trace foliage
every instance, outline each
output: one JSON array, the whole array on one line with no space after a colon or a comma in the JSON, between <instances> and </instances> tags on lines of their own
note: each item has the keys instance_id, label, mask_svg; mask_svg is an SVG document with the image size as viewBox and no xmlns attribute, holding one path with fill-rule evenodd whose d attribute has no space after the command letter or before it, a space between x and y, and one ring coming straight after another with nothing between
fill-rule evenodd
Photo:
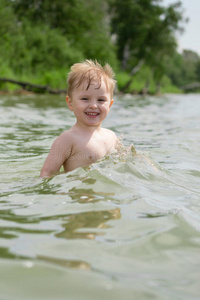
<instances>
[{"instance_id":1,"label":"foliage","mask_svg":"<svg viewBox=\"0 0 200 300\"><path fill-rule=\"evenodd\" d=\"M174 37L174 32L177 30L181 30L180 24L183 19L181 11L181 3L177 2L171 5L167 8L161 5L159 0L143 0L139 1L127 0L122 1L118 0L114 0L111 2L112 22L112 26L113 32L116 36L118 53L118 57L122 64L122 68L134 75L135 71L134 70L136 66L142 62L149 66L152 70L155 81L159 81L164 73L164 58L173 54L176 48L176 41Z\"/></svg>"},{"instance_id":2,"label":"foliage","mask_svg":"<svg viewBox=\"0 0 200 300\"><path fill-rule=\"evenodd\" d=\"M101 0L67 0L63 1L53 0L0 0L0 76L20 80L49 85L53 88L66 88L66 76L72 64L87 58L96 59L102 63L109 62L117 74L118 89L130 92L141 91L148 87L149 91L156 91L157 85L161 83L161 90L164 86L174 91L174 85L181 86L194 81L200 81L200 58L196 53L186 50L181 55L177 53L176 48L175 31L181 31L185 19L183 15L181 3L177 1L167 7L162 4L163 0ZM1 84L0 88L10 89L10 85Z\"/></svg>"},{"instance_id":3,"label":"foliage","mask_svg":"<svg viewBox=\"0 0 200 300\"><path fill-rule=\"evenodd\" d=\"M182 89L181 91L177 86L173 84L171 80L168 76L164 75L162 78L161 85L161 93L182 93Z\"/></svg>"},{"instance_id":4,"label":"foliage","mask_svg":"<svg viewBox=\"0 0 200 300\"><path fill-rule=\"evenodd\" d=\"M103 19L105 15L101 5L101 14L97 11L100 7L100 3L95 10L95 5L100 1L81 1L77 0L61 2L57 1L31 1L15 0L17 1L2 0L1 4L0 17L2 16L3 22L0 26L1 39L0 48L0 56L2 60L7 62L8 68L12 69L17 77L24 76L24 74L35 74L35 76L42 72L59 70L64 67L68 68L74 63L82 60L86 58L95 58L103 62L108 62L116 67L117 63L114 45L111 43L108 29L108 25Z\"/></svg>"},{"instance_id":5,"label":"foliage","mask_svg":"<svg viewBox=\"0 0 200 300\"><path fill-rule=\"evenodd\" d=\"M184 50L182 54L180 54L176 52L172 57L167 59L166 62L167 67L166 70L166 74L170 77L173 84L179 87L181 87L187 84L192 83L196 81L200 81L200 79L198 76L198 65L200 65L200 58L197 53L194 52L189 50Z\"/></svg>"},{"instance_id":6,"label":"foliage","mask_svg":"<svg viewBox=\"0 0 200 300\"><path fill-rule=\"evenodd\" d=\"M196 75L197 81L199 81L200 83L200 59L199 59L196 65L195 73Z\"/></svg>"},{"instance_id":7,"label":"foliage","mask_svg":"<svg viewBox=\"0 0 200 300\"><path fill-rule=\"evenodd\" d=\"M143 0L139 1L127 0L122 1L118 0L113 0L111 4L113 32L117 35L118 56L123 65L123 69L130 69L139 62L142 58L146 63L151 65L155 63L155 61L164 50L169 52L174 50L176 43L174 37L174 30L182 29L178 25L183 18L179 10L182 3L178 2L166 8L160 5L160 0Z\"/></svg>"},{"instance_id":8,"label":"foliage","mask_svg":"<svg viewBox=\"0 0 200 300\"><path fill-rule=\"evenodd\" d=\"M155 80L149 67L145 67L143 66L140 71L136 74L135 75L129 88L127 92L132 93L136 93L145 91L145 88L148 87L148 92L152 94L155 94L157 89ZM164 75L162 78L160 91L163 93L181 93L182 91L173 84L171 80L168 76ZM125 71L117 73L117 84L118 90L122 90L122 89L130 79L132 77L126 72Z\"/></svg>"},{"instance_id":9,"label":"foliage","mask_svg":"<svg viewBox=\"0 0 200 300\"><path fill-rule=\"evenodd\" d=\"M31 24L36 24L40 27L45 24L52 30L58 29L64 37L66 37L74 51L78 51L82 52L82 56L86 58L97 59L105 62L105 60L116 67L117 63L114 46L110 40L109 29L109 25L106 21L106 7L107 9L106 1L92 0L72 0L68 1L46 0L41 1L35 0L15 0L13 3L13 8L18 17L25 25L28 19Z\"/></svg>"}]
</instances>

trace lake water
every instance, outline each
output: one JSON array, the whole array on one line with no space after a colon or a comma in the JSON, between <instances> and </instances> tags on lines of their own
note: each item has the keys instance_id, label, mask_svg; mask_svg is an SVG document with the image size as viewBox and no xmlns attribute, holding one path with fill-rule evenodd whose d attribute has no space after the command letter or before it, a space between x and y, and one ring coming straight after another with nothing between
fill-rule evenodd
<instances>
[{"instance_id":1,"label":"lake water","mask_svg":"<svg viewBox=\"0 0 200 300\"><path fill-rule=\"evenodd\" d=\"M70 173L58 175L48 180L39 178L40 171L53 140L64 130L74 124L75 118L65 105L65 96L34 95L12 96L0 96L1 125L0 171L0 299L7 300L19 299L34 300L46 299L95 300L131 300L166 299L195 300L200 299L200 120L200 94L168 95L156 97L124 96L117 96L104 126L112 130L121 137L124 145L117 154L108 156L89 167L76 169Z\"/></svg>"}]
</instances>

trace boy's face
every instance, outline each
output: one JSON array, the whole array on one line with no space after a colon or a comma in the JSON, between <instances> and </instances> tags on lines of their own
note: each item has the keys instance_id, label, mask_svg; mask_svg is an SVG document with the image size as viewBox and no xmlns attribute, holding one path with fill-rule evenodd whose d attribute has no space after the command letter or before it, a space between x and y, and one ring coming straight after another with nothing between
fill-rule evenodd
<instances>
[{"instance_id":1,"label":"boy's face","mask_svg":"<svg viewBox=\"0 0 200 300\"><path fill-rule=\"evenodd\" d=\"M102 122L106 117L108 113L113 102L110 92L107 88L104 80L102 78L101 86L95 81L91 82L91 84L87 90L88 83L86 81L82 83L79 87L74 90L70 99L67 95L66 99L69 109L74 112L77 119L77 123L82 126L100 126Z\"/></svg>"}]
</instances>

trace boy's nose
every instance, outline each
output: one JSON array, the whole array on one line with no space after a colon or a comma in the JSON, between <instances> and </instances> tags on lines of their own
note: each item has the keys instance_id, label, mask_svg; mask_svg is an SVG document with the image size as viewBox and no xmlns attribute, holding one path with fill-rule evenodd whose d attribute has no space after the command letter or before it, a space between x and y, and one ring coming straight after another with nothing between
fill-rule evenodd
<instances>
[{"instance_id":1,"label":"boy's nose","mask_svg":"<svg viewBox=\"0 0 200 300\"><path fill-rule=\"evenodd\" d=\"M90 104L90 108L97 108L97 104L96 101L91 101Z\"/></svg>"}]
</instances>

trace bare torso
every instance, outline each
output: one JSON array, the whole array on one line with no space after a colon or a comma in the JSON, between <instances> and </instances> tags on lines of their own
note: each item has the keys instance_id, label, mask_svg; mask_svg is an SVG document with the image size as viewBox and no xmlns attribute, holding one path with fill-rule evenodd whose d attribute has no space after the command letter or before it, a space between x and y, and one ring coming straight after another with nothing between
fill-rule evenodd
<instances>
[{"instance_id":1,"label":"bare torso","mask_svg":"<svg viewBox=\"0 0 200 300\"><path fill-rule=\"evenodd\" d=\"M102 128L97 131L85 133L80 132L72 128L70 134L72 139L71 152L68 158L64 161L63 166L65 171L70 171L79 167L83 167L91 164L95 162L107 154L114 151L116 147L118 140L115 134L111 131L107 129Z\"/></svg>"},{"instance_id":2,"label":"bare torso","mask_svg":"<svg viewBox=\"0 0 200 300\"><path fill-rule=\"evenodd\" d=\"M95 162L104 156L109 153L114 152L117 147L118 141L119 141L115 133L107 129L101 128L95 128L87 130L82 129L75 125L71 129L64 132L57 138L54 142L43 166L41 172L40 177L48 178L57 173L58 173L62 165L63 165L65 172L71 171L79 167L87 166Z\"/></svg>"}]
</instances>

